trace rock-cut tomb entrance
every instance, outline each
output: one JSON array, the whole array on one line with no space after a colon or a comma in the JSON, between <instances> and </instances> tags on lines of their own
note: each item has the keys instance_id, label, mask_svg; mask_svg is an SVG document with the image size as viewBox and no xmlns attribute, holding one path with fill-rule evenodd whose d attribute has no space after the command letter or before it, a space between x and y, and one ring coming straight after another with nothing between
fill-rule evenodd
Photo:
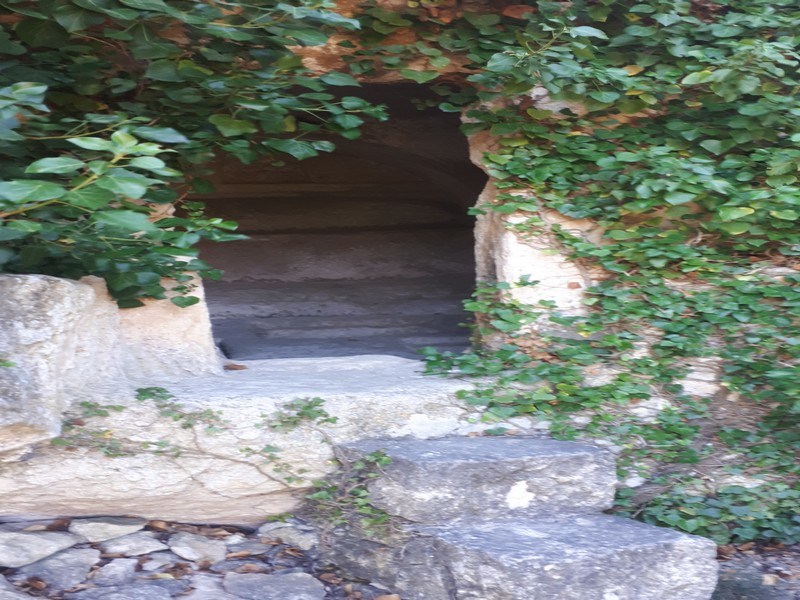
<instances>
[{"instance_id":1,"label":"rock-cut tomb entrance","mask_svg":"<svg viewBox=\"0 0 800 600\"><path fill-rule=\"evenodd\" d=\"M389 106L390 121L366 125L359 140L338 141L336 152L278 167L265 160L248 166L228 161L218 168L215 195L204 198L210 215L237 221L249 240L202 246L200 256L226 272L222 281L205 283L216 342L229 358L242 360L383 354L414 358L423 346L460 351L470 344L461 302L473 292L475 277L473 218L468 215L486 181L482 172L469 162L467 140L459 129L459 115L418 108L412 99L420 95L420 85L382 85L363 88L353 93Z\"/></svg>"}]
</instances>

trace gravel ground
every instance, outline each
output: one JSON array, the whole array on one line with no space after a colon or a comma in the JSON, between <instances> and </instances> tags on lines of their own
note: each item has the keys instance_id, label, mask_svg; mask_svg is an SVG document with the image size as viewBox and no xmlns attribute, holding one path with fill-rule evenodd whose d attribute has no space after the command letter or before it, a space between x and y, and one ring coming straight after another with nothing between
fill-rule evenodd
<instances>
[{"instance_id":1,"label":"gravel ground","mask_svg":"<svg viewBox=\"0 0 800 600\"><path fill-rule=\"evenodd\" d=\"M227 526L201 526L153 520L99 518L95 519L65 519L0 523L0 584L0 600L15 600L33 597L57 600L159 600L171 598L190 600L400 600L399 596L365 583L345 579L332 567L315 560L316 533L299 522L273 522L256 529Z\"/></svg>"},{"instance_id":2,"label":"gravel ground","mask_svg":"<svg viewBox=\"0 0 800 600\"><path fill-rule=\"evenodd\" d=\"M205 526L150 520L101 517L0 522L0 600L23 600L30 597L57 600L363 600L401 600L399 595L364 582L349 580L334 568L318 560L315 551L318 540L315 531L300 521L268 522L257 529L232 526ZM719 547L720 582L712 600L800 600L800 545L750 543Z\"/></svg>"}]
</instances>

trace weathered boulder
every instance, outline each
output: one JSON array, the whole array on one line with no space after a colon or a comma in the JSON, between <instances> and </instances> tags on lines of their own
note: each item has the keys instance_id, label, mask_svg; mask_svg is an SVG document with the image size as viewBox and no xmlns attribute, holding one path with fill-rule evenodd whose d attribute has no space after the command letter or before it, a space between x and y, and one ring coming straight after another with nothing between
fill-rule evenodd
<instances>
[{"instance_id":1,"label":"weathered boulder","mask_svg":"<svg viewBox=\"0 0 800 600\"><path fill-rule=\"evenodd\" d=\"M100 551L90 548L70 548L29 565L22 567L16 574L13 581L23 582L30 577L34 577L44 582L50 590L61 590L70 588L86 580L90 569L100 560Z\"/></svg>"},{"instance_id":2,"label":"weathered boulder","mask_svg":"<svg viewBox=\"0 0 800 600\"><path fill-rule=\"evenodd\" d=\"M197 419L197 424L184 429L188 421L163 415L155 401L117 400L126 409L104 416L80 417L85 426L72 432L81 437L70 447L43 445L34 448L23 462L6 463L0 467L0 511L7 516L53 515L92 516L99 514L122 515L191 522L261 523L266 516L293 511L303 496L297 491L336 468L331 443L383 436L428 438L474 430L475 424L469 422L475 415L454 396L464 382L421 375L419 361L386 356L248 361L247 369L187 379L151 378L138 385L166 387L174 396L187 420ZM269 422L294 413L285 405L300 398L323 398L322 408L339 421L325 424L301 419L295 426L268 427Z\"/></svg>"},{"instance_id":3,"label":"weathered boulder","mask_svg":"<svg viewBox=\"0 0 800 600\"><path fill-rule=\"evenodd\" d=\"M23 532L5 531L0 533L0 567L21 567L43 559L83 541L81 537L69 533L51 532Z\"/></svg>"},{"instance_id":4,"label":"weathered boulder","mask_svg":"<svg viewBox=\"0 0 800 600\"><path fill-rule=\"evenodd\" d=\"M405 600L425 600L455 598L473 600L639 600L647 599L709 600L716 584L716 545L709 540L606 515L581 515L523 520L517 519L425 526L411 526L389 543L365 543L345 534L330 540L330 558L348 574L376 581L401 593Z\"/></svg>"},{"instance_id":5,"label":"weathered boulder","mask_svg":"<svg viewBox=\"0 0 800 600\"><path fill-rule=\"evenodd\" d=\"M187 375L221 372L221 364L214 345L207 311L204 302L183 310L168 301L149 301L140 309L120 310L108 294L102 280L90 276L77 281L41 275L0 275L0 359L11 364L0 369L0 460L16 460L31 444L60 435L64 411L81 401L111 404L130 395L134 385L127 380L146 376ZM202 297L202 285L194 292Z\"/></svg>"},{"instance_id":6,"label":"weathered boulder","mask_svg":"<svg viewBox=\"0 0 800 600\"><path fill-rule=\"evenodd\" d=\"M345 516L345 523L328 532L320 546L321 555L340 567L346 575L367 579L397 591L407 600L442 600L453 598L468 600L708 600L716 583L716 545L710 540L601 514L613 500L615 464L611 453L583 444L533 438L459 438L431 440L371 440L342 447L348 463L364 462L381 450L392 461L365 477L373 510L383 510L389 518L382 526L365 527L358 511ZM320 520L311 510L308 518Z\"/></svg>"},{"instance_id":7,"label":"weathered boulder","mask_svg":"<svg viewBox=\"0 0 800 600\"><path fill-rule=\"evenodd\" d=\"M98 396L119 395L124 378L121 368L121 343L116 307L103 296L103 291L93 285L41 275L0 275L0 358L13 364L7 367L0 366L0 454L24 450L30 444L56 436L60 432L63 412L76 400L91 400Z\"/></svg>"},{"instance_id":8,"label":"weathered boulder","mask_svg":"<svg viewBox=\"0 0 800 600\"><path fill-rule=\"evenodd\" d=\"M392 461L369 486L371 504L393 515L418 523L438 523L453 519L491 518L499 516L551 514L555 512L598 512L612 507L616 484L613 455L605 450L587 445L532 437L490 437L478 439L466 437L451 437L434 440L373 440L343 445L342 450L354 460L377 451L383 451Z\"/></svg>"},{"instance_id":9,"label":"weathered boulder","mask_svg":"<svg viewBox=\"0 0 800 600\"><path fill-rule=\"evenodd\" d=\"M227 574L223 581L224 590L236 596L248 600L322 600L325 596L325 589L322 583L307 573L284 573L278 572L273 574L239 573L232 572Z\"/></svg>"},{"instance_id":10,"label":"weathered boulder","mask_svg":"<svg viewBox=\"0 0 800 600\"><path fill-rule=\"evenodd\" d=\"M218 562L224 560L227 552L226 543L221 540L211 540L202 536L185 532L180 532L172 536L169 540L169 546L173 553L187 560L211 563Z\"/></svg>"},{"instance_id":11,"label":"weathered boulder","mask_svg":"<svg viewBox=\"0 0 800 600\"><path fill-rule=\"evenodd\" d=\"M83 536L88 542L99 542L137 532L144 528L147 520L136 518L112 517L97 517L99 518L77 519L72 520L69 526L69 532Z\"/></svg>"}]
</instances>

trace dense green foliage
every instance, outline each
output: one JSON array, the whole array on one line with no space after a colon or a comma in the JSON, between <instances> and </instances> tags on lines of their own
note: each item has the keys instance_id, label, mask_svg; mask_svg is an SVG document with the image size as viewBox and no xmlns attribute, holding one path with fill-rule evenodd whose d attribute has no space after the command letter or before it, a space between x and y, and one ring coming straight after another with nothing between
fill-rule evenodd
<instances>
[{"instance_id":1,"label":"dense green foliage","mask_svg":"<svg viewBox=\"0 0 800 600\"><path fill-rule=\"evenodd\" d=\"M506 10L512 17L482 14L439 24L429 15L416 28L420 38L408 52L420 52L434 61L441 50L466 54L474 71L464 83L452 78L440 88L446 110L476 99L485 103L467 111L469 133L487 129L501 138L497 151L485 157L491 173L507 191L496 204L479 209L529 215L519 235L548 235L577 261L602 266L612 276L588 290L588 317L563 317L551 306L521 307L500 290L485 290L466 307L479 313L479 321L512 337L498 352L452 357L431 356L431 369L500 375L495 382L463 396L499 420L521 414L550 415L557 435L609 437L623 447L622 476L639 471L651 482L648 494L621 493L620 504L646 520L710 535L721 541L767 537L800 540L798 475L800 350L798 271L800 199L798 32L800 13L793 2L604 2L536 3L536 11ZM720 415L719 404L684 394L677 382L686 373L689 357L721 357L723 384L737 414ZM545 207L570 217L594 219L605 231L601 244L545 223L539 216ZM577 104L557 112L529 101L501 102L497 96L516 97L538 84L554 99ZM644 423L621 410L656 397L671 402L653 423ZM541 336L532 347L525 325L544 318L571 334ZM745 477L752 489L707 480L708 465ZM394 69L398 48L376 46L377 61ZM411 25L375 12L380 31ZM587 371L616 373L607 384L589 384ZM647 334L656 340L648 353L636 352ZM578 411L591 420L580 427L567 417ZM423 81L428 75L402 72Z\"/></svg>"},{"instance_id":2,"label":"dense green foliage","mask_svg":"<svg viewBox=\"0 0 800 600\"><path fill-rule=\"evenodd\" d=\"M139 0L5 1L0 52L12 55L0 69L0 137L5 182L0 184L0 259L6 271L103 275L124 306L143 296L161 296L160 278L208 268L191 257L191 248L200 237L224 238L229 224L203 218L199 212L151 221L160 204L180 200L179 174L223 151L247 161L263 153L304 158L332 149L331 135L356 136L362 112L380 118L382 112L355 97L330 94L325 88L395 71L409 80L432 85L446 111L466 110L466 133L487 130L500 141L485 163L505 195L478 210L527 215L519 235L546 236L581 263L601 266L612 276L587 291L587 316L565 317L550 306L518 306L503 288L484 289L469 305L484 326L510 335L501 350L454 357L432 356L432 367L498 377L464 397L499 421L519 414L547 415L559 436L612 437L622 448L622 476L640 474L650 481L646 494L622 490L619 507L644 519L725 540L800 539L798 472L800 351L798 271L800 200L799 12L794 0L597 1L465 4L425 1L394 13L365 2L356 20L331 13L320 2L258 3ZM720 357L727 397L710 401L685 394L679 384L692 357ZM346 69L311 78L288 47L324 44L335 31ZM601 244L539 219L544 208L595 221L605 230ZM671 403L651 424L631 417L625 409L656 397ZM711 467L739 477L751 487L708 480ZM550 335L532 341L524 326L550 319ZM568 107L560 110L529 97L534 85ZM614 373L607 383L593 385L586 375L591 369ZM638 352L646 335L655 340L648 353ZM590 416L580 426L569 415Z\"/></svg>"},{"instance_id":3,"label":"dense green foliage","mask_svg":"<svg viewBox=\"0 0 800 600\"><path fill-rule=\"evenodd\" d=\"M0 175L0 270L17 273L42 273L76 278L88 274L103 276L121 306L137 306L141 297L164 297L163 277L175 279L174 293L189 293L192 271L211 277L216 273L196 256L195 245L200 239L229 240L235 224L203 217L200 205L189 203L176 218L162 213L172 203L181 203L188 191L206 191L200 167L222 152L248 162L262 155L305 158L334 149L331 136L357 137L362 112L382 118L381 110L358 98L327 93L326 88L356 84L351 76L336 73L311 79L288 47L324 43L331 28L356 28L356 22L324 9L321 1L294 5L273 2L253 4L149 0L11 0L0 5L0 55ZM184 306L196 300L179 294L172 301Z\"/></svg>"}]
</instances>

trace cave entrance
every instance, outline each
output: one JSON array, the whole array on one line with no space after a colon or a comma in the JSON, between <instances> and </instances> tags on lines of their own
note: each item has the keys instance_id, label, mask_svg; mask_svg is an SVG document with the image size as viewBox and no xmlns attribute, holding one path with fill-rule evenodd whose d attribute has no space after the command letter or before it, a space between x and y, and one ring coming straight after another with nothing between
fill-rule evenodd
<instances>
[{"instance_id":1,"label":"cave entrance","mask_svg":"<svg viewBox=\"0 0 800 600\"><path fill-rule=\"evenodd\" d=\"M236 220L250 240L201 246L201 257L226 272L221 282L207 281L206 290L216 341L230 359L257 359L385 354L419 358L418 350L426 345L459 352L469 346L469 330L461 325L467 318L461 302L472 293L475 281L473 218L468 215L486 181L483 173L469 162L467 141L459 129L459 116L430 109L419 111L411 100L420 96L419 86L385 85L358 90L362 97L389 105L390 121L366 126L360 140L339 142L336 152L275 169L266 161L249 166L227 161L218 169L217 192L205 200L210 215Z\"/></svg>"}]
</instances>

